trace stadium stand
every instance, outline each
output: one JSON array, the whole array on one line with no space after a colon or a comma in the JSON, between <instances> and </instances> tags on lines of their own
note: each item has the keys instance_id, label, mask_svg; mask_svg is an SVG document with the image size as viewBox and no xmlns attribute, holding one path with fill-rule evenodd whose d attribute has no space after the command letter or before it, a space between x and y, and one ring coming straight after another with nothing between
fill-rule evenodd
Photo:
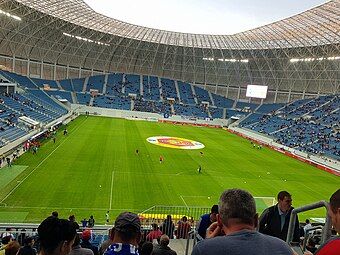
<instances>
[{"instance_id":1,"label":"stadium stand","mask_svg":"<svg viewBox=\"0 0 340 255\"><path fill-rule=\"evenodd\" d=\"M146 100L150 100L159 101L160 99L159 81L158 77L152 76L143 76L143 96Z\"/></svg>"},{"instance_id":2,"label":"stadium stand","mask_svg":"<svg viewBox=\"0 0 340 255\"><path fill-rule=\"evenodd\" d=\"M223 97L219 95L215 94L212 93L212 95L214 102L215 106L222 108L232 108L234 103L234 101L230 99Z\"/></svg>"},{"instance_id":3,"label":"stadium stand","mask_svg":"<svg viewBox=\"0 0 340 255\"><path fill-rule=\"evenodd\" d=\"M31 88L37 89L35 88L37 88L36 84L33 83L31 79L25 76L24 76L14 73L2 70L0 70L0 74L4 75L3 76L11 81L15 82L19 84L24 87Z\"/></svg>"},{"instance_id":4,"label":"stadium stand","mask_svg":"<svg viewBox=\"0 0 340 255\"><path fill-rule=\"evenodd\" d=\"M122 93L123 75L122 73L117 73L113 74L109 74L108 77L106 90L106 94L109 95L121 95Z\"/></svg>"},{"instance_id":5,"label":"stadium stand","mask_svg":"<svg viewBox=\"0 0 340 255\"><path fill-rule=\"evenodd\" d=\"M105 76L106 75L97 75L95 76L91 76L89 77L86 89L86 91L90 92L92 90L90 89L97 90L98 90L99 93L102 93L103 91Z\"/></svg>"},{"instance_id":6,"label":"stadium stand","mask_svg":"<svg viewBox=\"0 0 340 255\"><path fill-rule=\"evenodd\" d=\"M99 96L95 97L93 102L93 106L99 107L116 109L125 110L130 110L131 106L131 100L130 98L121 96L121 97L115 96L117 97L109 96Z\"/></svg>"},{"instance_id":7,"label":"stadium stand","mask_svg":"<svg viewBox=\"0 0 340 255\"><path fill-rule=\"evenodd\" d=\"M259 105L253 103L241 102L237 102L235 108L241 110L245 109L246 108L250 109L250 110L254 111Z\"/></svg>"},{"instance_id":8,"label":"stadium stand","mask_svg":"<svg viewBox=\"0 0 340 255\"><path fill-rule=\"evenodd\" d=\"M172 80L164 78L161 78L162 94L163 92L162 96L164 100L168 98L173 98L176 102L178 99L177 93L176 91L175 82Z\"/></svg>"},{"instance_id":9,"label":"stadium stand","mask_svg":"<svg viewBox=\"0 0 340 255\"><path fill-rule=\"evenodd\" d=\"M82 92L83 90L85 79L83 78L79 78L75 79L72 79L72 83L73 85L74 91L78 92Z\"/></svg>"},{"instance_id":10,"label":"stadium stand","mask_svg":"<svg viewBox=\"0 0 340 255\"><path fill-rule=\"evenodd\" d=\"M90 100L91 98L90 94L86 93L78 93L77 91L76 96L77 100L79 104L89 105L90 104Z\"/></svg>"},{"instance_id":11,"label":"stadium stand","mask_svg":"<svg viewBox=\"0 0 340 255\"><path fill-rule=\"evenodd\" d=\"M209 102L211 104L212 104L208 91L196 86L194 86L195 93L199 104L201 104L202 101Z\"/></svg>"},{"instance_id":12,"label":"stadium stand","mask_svg":"<svg viewBox=\"0 0 340 255\"><path fill-rule=\"evenodd\" d=\"M133 94L139 95L140 93L140 75L126 74L125 77L125 81L123 85L125 86L125 93L126 95Z\"/></svg>"},{"instance_id":13,"label":"stadium stand","mask_svg":"<svg viewBox=\"0 0 340 255\"><path fill-rule=\"evenodd\" d=\"M60 80L59 82L62 88L67 91L74 91L74 90L71 79L67 79L63 80Z\"/></svg>"},{"instance_id":14,"label":"stadium stand","mask_svg":"<svg viewBox=\"0 0 340 255\"><path fill-rule=\"evenodd\" d=\"M177 83L178 85L181 102L184 104L189 104L194 105L195 103L194 96L192 92L191 85L189 83L181 82L183 81L178 81Z\"/></svg>"},{"instance_id":15,"label":"stadium stand","mask_svg":"<svg viewBox=\"0 0 340 255\"><path fill-rule=\"evenodd\" d=\"M39 88L43 88L46 85L50 87L51 88L58 89L58 85L57 85L56 81L52 80L40 79L35 78L31 78L31 79Z\"/></svg>"},{"instance_id":16,"label":"stadium stand","mask_svg":"<svg viewBox=\"0 0 340 255\"><path fill-rule=\"evenodd\" d=\"M67 102L74 103L72 97L71 92L67 91L55 90L49 90L45 92L51 96L54 96L57 100L61 99L65 99L69 101Z\"/></svg>"}]
</instances>

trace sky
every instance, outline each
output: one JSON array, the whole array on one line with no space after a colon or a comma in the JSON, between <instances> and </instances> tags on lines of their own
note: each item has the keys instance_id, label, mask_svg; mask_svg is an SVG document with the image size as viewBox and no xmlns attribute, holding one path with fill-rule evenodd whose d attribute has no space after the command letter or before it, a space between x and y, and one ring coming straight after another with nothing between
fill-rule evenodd
<instances>
[{"instance_id":1,"label":"sky","mask_svg":"<svg viewBox=\"0 0 340 255\"><path fill-rule=\"evenodd\" d=\"M264 25L286 18L329 1L326 0L166 0L84 0L89 6L97 12L113 18L133 24L170 31L201 34L233 34L244 31Z\"/></svg>"}]
</instances>

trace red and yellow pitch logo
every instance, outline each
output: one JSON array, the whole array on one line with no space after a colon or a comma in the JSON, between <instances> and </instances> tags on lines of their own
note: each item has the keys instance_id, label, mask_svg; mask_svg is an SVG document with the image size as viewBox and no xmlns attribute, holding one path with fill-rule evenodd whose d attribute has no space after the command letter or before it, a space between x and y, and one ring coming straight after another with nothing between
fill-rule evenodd
<instances>
[{"instance_id":1,"label":"red and yellow pitch logo","mask_svg":"<svg viewBox=\"0 0 340 255\"><path fill-rule=\"evenodd\" d=\"M146 139L148 142L156 145L170 148L183 149L201 149L205 147L202 143L195 141L187 139L175 137L159 136L155 136L157 137L150 137Z\"/></svg>"}]
</instances>

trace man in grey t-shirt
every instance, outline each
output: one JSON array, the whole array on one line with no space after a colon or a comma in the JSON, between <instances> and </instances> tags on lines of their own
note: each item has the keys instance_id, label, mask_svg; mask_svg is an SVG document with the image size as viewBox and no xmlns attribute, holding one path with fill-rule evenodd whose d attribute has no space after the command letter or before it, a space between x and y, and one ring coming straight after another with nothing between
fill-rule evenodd
<instances>
[{"instance_id":1,"label":"man in grey t-shirt","mask_svg":"<svg viewBox=\"0 0 340 255\"><path fill-rule=\"evenodd\" d=\"M219 254L228 255L238 254L257 255L290 255L294 254L291 248L284 242L280 239L262 234L256 231L258 220L258 216L256 212L255 200L249 192L238 189L231 189L223 192L220 198L219 207L219 213L217 216L217 222L213 223L207 230L206 239L198 243L194 248L191 255L221 255Z\"/></svg>"}]
</instances>

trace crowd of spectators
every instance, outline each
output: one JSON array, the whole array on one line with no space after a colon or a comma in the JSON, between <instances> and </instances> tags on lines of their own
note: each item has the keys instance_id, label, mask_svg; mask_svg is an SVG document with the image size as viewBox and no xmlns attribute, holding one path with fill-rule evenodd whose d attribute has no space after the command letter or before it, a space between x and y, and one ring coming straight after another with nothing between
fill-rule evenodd
<instances>
[{"instance_id":1,"label":"crowd of spectators","mask_svg":"<svg viewBox=\"0 0 340 255\"><path fill-rule=\"evenodd\" d=\"M176 225L169 214L160 226L152 223L152 229L148 231L143 230L139 216L130 212L124 212L118 215L113 226L109 232L108 239L100 244L94 245L93 240L94 234L88 220L82 229L76 222L75 216L71 215L68 220L58 218L58 213L54 212L42 222L34 235L26 235L24 229L16 238L9 227L1 236L0 255L7 255L58 255L119 255L131 254L176 255L177 253L169 247L170 240L174 238L189 238L188 234L192 227L185 215ZM202 216L198 226L200 241L193 248L192 255L205 254L247 254L251 255L260 254L285 254L289 255L296 254L290 246L285 242L292 210L292 196L286 191L279 192L277 204L266 209L259 219L256 211L255 200L249 192L239 189L230 189L223 192L220 197L219 204L212 207L211 212ZM307 255L336 255L340 250L340 237L333 237L317 248L316 239L308 238L307 247ZM340 232L340 188L330 198L329 214L336 232ZM293 240L300 242L299 224L296 220ZM304 236L312 226L308 219L300 236Z\"/></svg>"}]
</instances>

